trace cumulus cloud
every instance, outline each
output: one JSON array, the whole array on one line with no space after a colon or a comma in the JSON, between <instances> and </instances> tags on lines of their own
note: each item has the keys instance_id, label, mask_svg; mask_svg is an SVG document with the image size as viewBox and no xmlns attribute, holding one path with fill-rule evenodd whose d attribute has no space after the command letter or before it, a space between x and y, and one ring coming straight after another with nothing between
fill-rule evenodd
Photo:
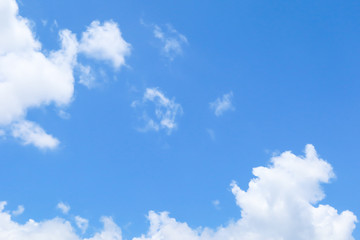
<instances>
[{"instance_id":1,"label":"cumulus cloud","mask_svg":"<svg viewBox=\"0 0 360 240\"><path fill-rule=\"evenodd\" d=\"M77 227L81 230L83 234L85 233L88 227L89 221L86 219L79 216L75 216L75 220Z\"/></svg>"},{"instance_id":2,"label":"cumulus cloud","mask_svg":"<svg viewBox=\"0 0 360 240\"><path fill-rule=\"evenodd\" d=\"M353 240L352 232L355 227L356 217L351 211L345 211L340 213L333 207L319 203L325 196L321 188L320 183L327 183L334 175L330 164L319 158L313 146L307 145L304 157L295 155L290 152L285 152L279 156L273 157L270 166L253 168L255 178L251 180L247 191L242 190L236 183L231 183L232 191L235 196L237 205L241 208L241 218L227 225L214 230L207 228L192 229L185 223L179 222L169 216L167 212L156 213L151 211L148 216L150 226L149 233L133 240L156 240L160 239L175 240L179 239L188 240L262 240L266 239L319 240L331 239L336 240Z\"/></svg>"},{"instance_id":3,"label":"cumulus cloud","mask_svg":"<svg viewBox=\"0 0 360 240\"><path fill-rule=\"evenodd\" d=\"M100 60L106 60L111 61L114 67L118 68L125 65L125 57L130 55L130 44L125 41L122 37L121 31L118 27L117 23L110 21L106 22L102 24L98 21L93 21L87 29L83 34L80 42L79 51L90 57Z\"/></svg>"},{"instance_id":4,"label":"cumulus cloud","mask_svg":"<svg viewBox=\"0 0 360 240\"><path fill-rule=\"evenodd\" d=\"M221 116L224 112L231 110L235 110L235 109L232 104L233 93L232 92L228 92L230 93L225 94L220 98L218 98L213 102L210 103L210 108L215 112L213 113L217 116Z\"/></svg>"},{"instance_id":5,"label":"cumulus cloud","mask_svg":"<svg viewBox=\"0 0 360 240\"><path fill-rule=\"evenodd\" d=\"M64 214L68 214L69 210L70 212L70 207L69 205L62 202L59 202L56 207L58 208L56 209L62 210L60 211Z\"/></svg>"},{"instance_id":6,"label":"cumulus cloud","mask_svg":"<svg viewBox=\"0 0 360 240\"><path fill-rule=\"evenodd\" d=\"M94 234L94 236L89 238L83 238L75 233L75 231L70 222L65 220L61 218L56 218L39 222L30 219L24 224L20 224L12 220L10 214L4 211L5 206L7 202L0 202L0 239L15 240L122 240L120 228L115 224L111 218L107 217L104 217L100 220L103 222L104 226L103 230Z\"/></svg>"},{"instance_id":7,"label":"cumulus cloud","mask_svg":"<svg viewBox=\"0 0 360 240\"><path fill-rule=\"evenodd\" d=\"M24 144L33 144L41 148L54 148L59 142L39 126L25 120L28 109L52 105L63 107L71 103L74 91L74 77L73 70L78 65L77 58L78 52L83 53L92 58L111 61L115 67L119 67L125 63L124 58L130 53L129 46L122 38L116 23L112 22L106 22L102 25L95 20L83 35L80 45L75 35L71 31L66 29L59 32L59 36L61 43L61 49L46 54L42 51L40 42L35 38L28 20L18 15L18 6L15 0L1 0L0 5L0 119L0 128L12 127L12 136L19 137ZM114 49L111 54L109 48Z\"/></svg>"},{"instance_id":8,"label":"cumulus cloud","mask_svg":"<svg viewBox=\"0 0 360 240\"><path fill-rule=\"evenodd\" d=\"M347 210L339 213L336 209L329 205L318 203L326 197L321 187L321 183L327 183L334 175L330 164L318 157L313 145L306 145L305 156L297 156L288 151L272 158L269 167L257 167L253 169L254 178L250 180L247 191L242 190L234 181L231 185L232 192L241 211L241 218L226 225L221 226L216 229L202 228L193 229L185 222L180 222L173 218L166 212L157 213L153 211L149 211L148 218L150 225L148 232L138 237L133 238L133 240L228 240L275 240L279 239L304 240L353 240L352 234L357 218L353 213ZM25 224L19 224L11 219L11 215L3 210L7 202L0 202L0 239L27 240L107 240L122 240L121 230L110 217L105 217L101 219L104 224L103 230L94 234L93 237L84 239L76 234L70 222L60 218L56 218L40 222L29 219ZM75 220L78 227L86 230L88 222L79 217ZM215 200L214 205L220 205Z\"/></svg>"},{"instance_id":9,"label":"cumulus cloud","mask_svg":"<svg viewBox=\"0 0 360 240\"><path fill-rule=\"evenodd\" d=\"M181 55L183 51L183 45L188 44L188 40L187 39L184 35L180 33L174 28L169 24L167 24L165 30L164 30L159 26L157 25L153 25L153 33L155 38L159 39L162 43L162 53L166 56L171 60L173 60L177 55Z\"/></svg>"},{"instance_id":10,"label":"cumulus cloud","mask_svg":"<svg viewBox=\"0 0 360 240\"><path fill-rule=\"evenodd\" d=\"M142 102L136 101L132 103L132 107L138 107L139 105L143 105L149 102L153 103L155 106L155 113L154 118L148 116L149 114L144 111L143 118L146 122L146 126L141 130L145 131L152 130L158 131L161 129L165 129L169 135L172 131L172 130L176 129L177 125L176 120L177 116L183 113L181 105L175 102L175 100L167 98L158 88L147 88L144 94Z\"/></svg>"}]
</instances>

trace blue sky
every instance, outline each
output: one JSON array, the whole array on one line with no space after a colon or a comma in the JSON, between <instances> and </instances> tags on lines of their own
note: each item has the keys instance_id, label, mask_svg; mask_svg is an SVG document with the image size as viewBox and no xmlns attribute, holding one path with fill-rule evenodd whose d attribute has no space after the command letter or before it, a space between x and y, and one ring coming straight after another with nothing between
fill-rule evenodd
<instances>
[{"instance_id":1,"label":"blue sky","mask_svg":"<svg viewBox=\"0 0 360 240\"><path fill-rule=\"evenodd\" d=\"M337 239L358 239L360 232L354 226L356 216L360 216L360 194L356 187L360 180L359 170L360 98L359 44L360 6L357 1L122 1L58 1L0 0L0 34L4 40L0 40L0 146L2 154L0 200L8 202L0 217L11 216L11 223L18 223L20 227L32 219L42 224L61 218L59 226L72 225L58 239L91 239L116 240L120 230L123 239L155 240L164 238L171 240L189 230L184 239L230 239L230 229L235 228L235 236L244 239L298 239L330 239L314 226L322 220L297 219L298 214L322 210L319 204L329 205L341 215L344 210L352 211L342 220L324 224L331 229L343 226L346 231L330 235ZM279 219L275 227L248 203L261 201L261 196L273 197L290 204L282 210L268 212L272 219ZM285 219L283 212L293 213L288 228L304 231L304 237L297 236L280 229L274 233L255 229L278 228ZM259 187L242 194L236 186L246 191L253 176L252 168L266 166L270 172L257 174ZM200 226L213 229L214 233L208 236L206 231L193 232ZM102 229L101 216L106 216L111 227ZM56 207L60 202L71 208L67 213ZM162 223L155 232L149 232L149 224ZM6 237L6 230L0 228L0 239ZM21 205L25 211L10 213ZM255 231L259 235L252 238L245 235ZM297 206L303 200L312 206ZM282 182L294 182L293 186L284 186ZM311 144L315 146L319 158L315 156ZM113 237L106 236L106 231L113 231ZM314 221L312 227L301 223ZM222 225L226 234L216 230ZM86 227L80 224L79 216L84 220ZM164 212L177 221L171 222ZM245 230L244 222L253 228ZM326 198L319 197L324 190ZM17 235L13 239L25 239Z\"/></svg>"}]
</instances>

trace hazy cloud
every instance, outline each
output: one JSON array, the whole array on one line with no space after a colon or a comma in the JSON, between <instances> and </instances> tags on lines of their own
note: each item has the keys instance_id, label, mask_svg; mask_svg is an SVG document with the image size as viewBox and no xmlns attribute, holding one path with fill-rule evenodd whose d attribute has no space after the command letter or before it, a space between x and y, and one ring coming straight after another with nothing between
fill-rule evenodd
<instances>
[{"instance_id":1,"label":"hazy cloud","mask_svg":"<svg viewBox=\"0 0 360 240\"><path fill-rule=\"evenodd\" d=\"M210 108L215 112L213 113L217 116L221 116L224 112L231 110L234 111L235 109L233 105L232 104L233 93L232 92L228 92L230 93L224 94L220 99L220 97L215 100L215 101L210 103Z\"/></svg>"},{"instance_id":2,"label":"hazy cloud","mask_svg":"<svg viewBox=\"0 0 360 240\"><path fill-rule=\"evenodd\" d=\"M144 94L142 101L134 101L131 106L135 108L140 107L140 106L144 108L147 102L149 102L154 104L155 109L154 113L154 117L150 117L148 111L144 111L142 118L146 123L145 127L140 130L144 131L153 130L158 131L162 129L166 130L169 135L173 130L177 128L177 123L176 121L177 117L183 113L181 105L175 102L175 100L167 98L158 88L147 88Z\"/></svg>"},{"instance_id":3,"label":"hazy cloud","mask_svg":"<svg viewBox=\"0 0 360 240\"><path fill-rule=\"evenodd\" d=\"M153 31L154 37L160 40L162 44L162 53L166 56L171 60L173 60L177 55L181 55L183 52L183 46L188 44L188 40L187 39L184 35L180 33L174 28L169 24L166 25L164 29L159 26L155 24L154 26L153 24Z\"/></svg>"},{"instance_id":4,"label":"hazy cloud","mask_svg":"<svg viewBox=\"0 0 360 240\"><path fill-rule=\"evenodd\" d=\"M62 202L60 202L57 204L57 208L64 214L68 214L69 210L70 212L70 207L69 205Z\"/></svg>"}]
</instances>

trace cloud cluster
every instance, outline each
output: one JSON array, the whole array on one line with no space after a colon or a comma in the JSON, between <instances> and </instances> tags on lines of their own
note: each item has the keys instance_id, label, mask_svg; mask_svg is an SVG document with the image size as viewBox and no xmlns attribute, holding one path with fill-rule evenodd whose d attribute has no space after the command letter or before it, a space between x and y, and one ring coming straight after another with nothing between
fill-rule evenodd
<instances>
[{"instance_id":1,"label":"cloud cluster","mask_svg":"<svg viewBox=\"0 0 360 240\"><path fill-rule=\"evenodd\" d=\"M120 228L115 224L111 218L107 217L104 217L100 220L103 222L104 226L103 230L97 233L95 233L93 237L89 238L83 238L77 234L75 230L72 226L70 222L61 218L56 218L39 222L30 219L24 224L20 224L12 220L10 214L4 211L5 206L7 202L0 202L0 239L13 240L122 240L121 232Z\"/></svg>"},{"instance_id":2,"label":"cloud cluster","mask_svg":"<svg viewBox=\"0 0 360 240\"><path fill-rule=\"evenodd\" d=\"M231 184L232 192L241 211L241 218L217 229L203 228L191 229L187 223L179 222L175 219L170 217L168 212L157 213L150 210L148 216L150 227L147 233L132 239L136 240L261 240L276 240L280 239L303 240L353 240L352 234L357 218L351 211L344 211L340 213L333 207L319 203L325 196L321 188L321 183L327 183L334 175L330 164L319 158L313 146L307 144L304 156L297 156L288 151L271 159L271 164L267 167L257 167L253 169L254 178L249 182L248 190L244 191L235 183ZM0 239L27 240L81 240L81 236L77 235L70 222L60 218L37 222L30 220L24 224L17 223L11 219L11 215L4 211L5 202L1 202L0 207ZM86 240L122 240L120 228L113 222L111 218L103 217L104 229ZM75 217L75 223L81 231L85 232L89 221L80 217ZM214 202L215 206L220 202Z\"/></svg>"},{"instance_id":3,"label":"cloud cluster","mask_svg":"<svg viewBox=\"0 0 360 240\"><path fill-rule=\"evenodd\" d=\"M210 103L210 109L212 109L213 110L215 115L217 116L221 116L224 112L231 110L235 110L234 106L232 104L233 93L231 92L228 93L223 95L222 98L218 98L213 102Z\"/></svg>"},{"instance_id":4,"label":"cloud cluster","mask_svg":"<svg viewBox=\"0 0 360 240\"><path fill-rule=\"evenodd\" d=\"M19 139L25 144L32 144L41 148L53 148L60 144L58 140L45 132L39 125L26 120L26 114L29 109L52 105L61 108L69 104L73 100L74 86L74 68L78 66L77 55L82 53L89 57L112 62L113 66L117 68L125 64L124 57L130 54L130 45L123 39L116 23L109 21L102 25L95 20L84 32L80 43L72 32L66 29L59 32L59 36L61 43L61 49L46 54L42 51L40 42L35 38L30 26L29 21L18 14L18 6L15 0L1 0L0 5L0 120L0 129L8 131L10 126L11 135ZM113 51L109 52L111 47Z\"/></svg>"},{"instance_id":5,"label":"cloud cluster","mask_svg":"<svg viewBox=\"0 0 360 240\"><path fill-rule=\"evenodd\" d=\"M202 229L192 229L185 223L178 222L165 212L160 213L150 212L148 216L150 223L149 233L133 240L156 240L160 239L175 240L179 239L188 240L262 240L266 239L317 240L353 240L352 232L355 227L356 217L351 211L345 211L339 214L336 209L328 205L318 204L324 197L320 184L328 182L334 176L331 166L326 162L318 157L313 145L306 145L305 157L295 155L290 152L285 152L279 156L272 158L270 167L258 167L253 169L254 178L250 181L248 190L244 191L232 182L232 191L235 196L237 205L241 208L241 219L224 227L220 227L216 230L206 228Z\"/></svg>"},{"instance_id":6,"label":"cloud cluster","mask_svg":"<svg viewBox=\"0 0 360 240\"><path fill-rule=\"evenodd\" d=\"M166 130L168 134L171 134L172 130L176 129L177 125L176 120L177 116L183 114L182 106L174 101L176 100L167 98L158 88L147 88L144 94L142 102L136 101L132 103L132 106L135 107L146 104L148 102L152 102L155 106L155 113L154 117L150 117L148 112L143 112L143 118L146 122L146 126L140 130L144 131L153 130L158 131L162 129Z\"/></svg>"},{"instance_id":7,"label":"cloud cluster","mask_svg":"<svg viewBox=\"0 0 360 240\"><path fill-rule=\"evenodd\" d=\"M155 38L159 39L162 43L163 44L162 49L162 53L171 60L173 60L177 55L181 55L183 51L182 49L184 44L188 44L188 40L187 39L184 35L180 33L174 28L169 24L167 24L166 27L166 31L163 30L160 26L156 25L153 26L153 33Z\"/></svg>"}]
</instances>

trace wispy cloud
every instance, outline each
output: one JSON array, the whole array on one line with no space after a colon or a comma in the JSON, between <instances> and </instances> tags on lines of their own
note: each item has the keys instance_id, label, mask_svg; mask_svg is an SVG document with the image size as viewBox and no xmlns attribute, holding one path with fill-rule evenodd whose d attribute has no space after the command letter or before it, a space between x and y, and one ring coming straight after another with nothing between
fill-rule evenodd
<instances>
[{"instance_id":1,"label":"wispy cloud","mask_svg":"<svg viewBox=\"0 0 360 240\"><path fill-rule=\"evenodd\" d=\"M22 214L25 210L25 209L23 205L19 205L17 209L11 212L13 216L18 216Z\"/></svg>"},{"instance_id":2,"label":"wispy cloud","mask_svg":"<svg viewBox=\"0 0 360 240\"><path fill-rule=\"evenodd\" d=\"M175 100L167 98L158 88L147 88L144 94L142 101L135 101L132 103L132 107L138 107L140 106L145 107L146 103L153 103L155 108L154 114L154 117L151 117L149 111L144 110L142 118L146 123L145 127L139 130L144 131L153 130L158 131L162 129L166 130L169 135L172 131L177 128L177 124L176 120L177 116L181 115L183 112L181 105L175 102Z\"/></svg>"},{"instance_id":3,"label":"wispy cloud","mask_svg":"<svg viewBox=\"0 0 360 240\"><path fill-rule=\"evenodd\" d=\"M210 103L210 109L214 110L213 111L216 116L220 116L225 112L230 110L234 111L235 109L235 108L232 103L233 94L234 93L230 92L226 94L224 94L220 99L220 97L215 100L215 101Z\"/></svg>"},{"instance_id":4,"label":"wispy cloud","mask_svg":"<svg viewBox=\"0 0 360 240\"><path fill-rule=\"evenodd\" d=\"M79 216L75 216L75 222L77 226L82 232L84 234L86 231L88 227L89 221L86 219Z\"/></svg>"},{"instance_id":5,"label":"wispy cloud","mask_svg":"<svg viewBox=\"0 0 360 240\"><path fill-rule=\"evenodd\" d=\"M219 200L215 200L213 201L212 202L213 206L218 210L220 209L220 201Z\"/></svg>"},{"instance_id":6,"label":"wispy cloud","mask_svg":"<svg viewBox=\"0 0 360 240\"><path fill-rule=\"evenodd\" d=\"M64 214L68 214L69 210L70 212L70 207L69 205L62 202L59 202L57 205L57 209L62 210L60 211Z\"/></svg>"},{"instance_id":7,"label":"wispy cloud","mask_svg":"<svg viewBox=\"0 0 360 240\"><path fill-rule=\"evenodd\" d=\"M149 25L145 23L141 19L141 23L146 26L152 28L153 33L154 37L160 41L161 43L161 53L172 61L176 56L184 54L183 53L183 48L184 46L189 44L187 37L179 32L170 24L166 24L162 27L156 24L151 24Z\"/></svg>"}]
</instances>

